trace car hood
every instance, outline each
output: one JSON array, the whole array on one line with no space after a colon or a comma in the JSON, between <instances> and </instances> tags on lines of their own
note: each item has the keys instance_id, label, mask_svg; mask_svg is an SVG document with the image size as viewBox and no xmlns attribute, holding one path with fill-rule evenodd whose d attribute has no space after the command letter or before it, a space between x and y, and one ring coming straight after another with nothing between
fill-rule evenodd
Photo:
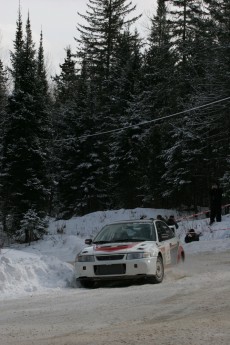
<instances>
[{"instance_id":1,"label":"car hood","mask_svg":"<svg viewBox=\"0 0 230 345\"><path fill-rule=\"evenodd\" d=\"M81 252L81 254L93 254L97 255L97 254L118 253L126 253L136 251L147 251L156 247L156 242L150 241L144 241L142 242L129 242L113 243L99 244L95 244L89 247L84 248Z\"/></svg>"}]
</instances>

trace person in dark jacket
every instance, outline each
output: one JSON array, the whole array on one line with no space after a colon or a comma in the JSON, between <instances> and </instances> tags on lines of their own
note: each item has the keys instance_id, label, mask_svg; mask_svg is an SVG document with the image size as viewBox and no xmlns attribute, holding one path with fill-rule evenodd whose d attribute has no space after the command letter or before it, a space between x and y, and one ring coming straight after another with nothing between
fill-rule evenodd
<instances>
[{"instance_id":1,"label":"person in dark jacket","mask_svg":"<svg viewBox=\"0 0 230 345\"><path fill-rule=\"evenodd\" d=\"M189 243L195 241L199 241L200 234L196 233L194 229L190 229L185 237L185 243Z\"/></svg>"},{"instance_id":2,"label":"person in dark jacket","mask_svg":"<svg viewBox=\"0 0 230 345\"><path fill-rule=\"evenodd\" d=\"M178 224L175 219L174 215L171 215L167 221L167 225L171 226L175 226L175 227L177 230L179 226L178 225Z\"/></svg>"},{"instance_id":3,"label":"person in dark jacket","mask_svg":"<svg viewBox=\"0 0 230 345\"><path fill-rule=\"evenodd\" d=\"M166 222L166 220L161 216L163 215L157 215L157 220L160 220Z\"/></svg>"},{"instance_id":4,"label":"person in dark jacket","mask_svg":"<svg viewBox=\"0 0 230 345\"><path fill-rule=\"evenodd\" d=\"M3 249L4 243L4 241L1 237L0 239L0 254L1 252L2 247Z\"/></svg>"},{"instance_id":5,"label":"person in dark jacket","mask_svg":"<svg viewBox=\"0 0 230 345\"><path fill-rule=\"evenodd\" d=\"M221 215L222 197L222 190L219 186L218 182L214 182L216 183L213 183L210 191L210 225L214 223L216 219L217 222L221 222Z\"/></svg>"}]
</instances>

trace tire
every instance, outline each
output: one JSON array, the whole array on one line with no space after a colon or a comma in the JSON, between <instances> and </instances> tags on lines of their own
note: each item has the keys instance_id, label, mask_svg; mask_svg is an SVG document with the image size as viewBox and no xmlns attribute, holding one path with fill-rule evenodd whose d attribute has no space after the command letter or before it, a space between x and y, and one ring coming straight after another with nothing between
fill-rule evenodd
<instances>
[{"instance_id":1,"label":"tire","mask_svg":"<svg viewBox=\"0 0 230 345\"><path fill-rule=\"evenodd\" d=\"M151 283L156 284L158 284L162 282L164 278L164 268L163 261L161 256L159 256L157 257L156 266L156 274L149 279Z\"/></svg>"}]
</instances>

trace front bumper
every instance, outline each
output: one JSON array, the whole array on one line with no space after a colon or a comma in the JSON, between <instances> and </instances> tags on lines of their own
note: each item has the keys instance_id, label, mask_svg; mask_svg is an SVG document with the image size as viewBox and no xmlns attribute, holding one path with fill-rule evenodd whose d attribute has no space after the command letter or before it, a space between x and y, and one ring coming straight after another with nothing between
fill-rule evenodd
<instances>
[{"instance_id":1,"label":"front bumper","mask_svg":"<svg viewBox=\"0 0 230 345\"><path fill-rule=\"evenodd\" d=\"M136 260L125 260L113 262L109 261L97 262L75 262L75 276L77 280L89 280L96 281L111 280L140 279L144 277L156 275L156 263L157 257L153 257L149 258L145 258Z\"/></svg>"}]
</instances>

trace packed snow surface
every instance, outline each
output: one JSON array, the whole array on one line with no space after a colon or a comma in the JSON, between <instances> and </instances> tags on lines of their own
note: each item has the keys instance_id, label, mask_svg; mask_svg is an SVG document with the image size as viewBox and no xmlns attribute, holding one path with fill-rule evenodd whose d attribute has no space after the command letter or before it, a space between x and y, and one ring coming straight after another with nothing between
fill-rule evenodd
<instances>
[{"instance_id":1,"label":"packed snow surface","mask_svg":"<svg viewBox=\"0 0 230 345\"><path fill-rule=\"evenodd\" d=\"M51 218L48 233L42 240L25 245L15 244L2 249L0 255L0 300L38 294L55 291L66 288L70 288L74 286L74 268L73 263L78 252L85 246L84 242L85 238L93 237L99 231L101 227L110 222L119 220L138 219L143 215L149 218L155 218L159 213L165 217L174 214L176 219L180 219L179 226L177 234L180 238L185 250L185 253L193 255L199 252L222 252L230 250L230 215L223 216L222 221L214 224L210 227L208 218L197 220L191 217L181 217L175 212L171 210L151 209L143 209L140 208L132 210L123 210L97 212L81 217L75 217L66 221L56 221ZM187 244L184 243L184 236L191 227L202 234L200 241Z\"/></svg>"}]
</instances>

